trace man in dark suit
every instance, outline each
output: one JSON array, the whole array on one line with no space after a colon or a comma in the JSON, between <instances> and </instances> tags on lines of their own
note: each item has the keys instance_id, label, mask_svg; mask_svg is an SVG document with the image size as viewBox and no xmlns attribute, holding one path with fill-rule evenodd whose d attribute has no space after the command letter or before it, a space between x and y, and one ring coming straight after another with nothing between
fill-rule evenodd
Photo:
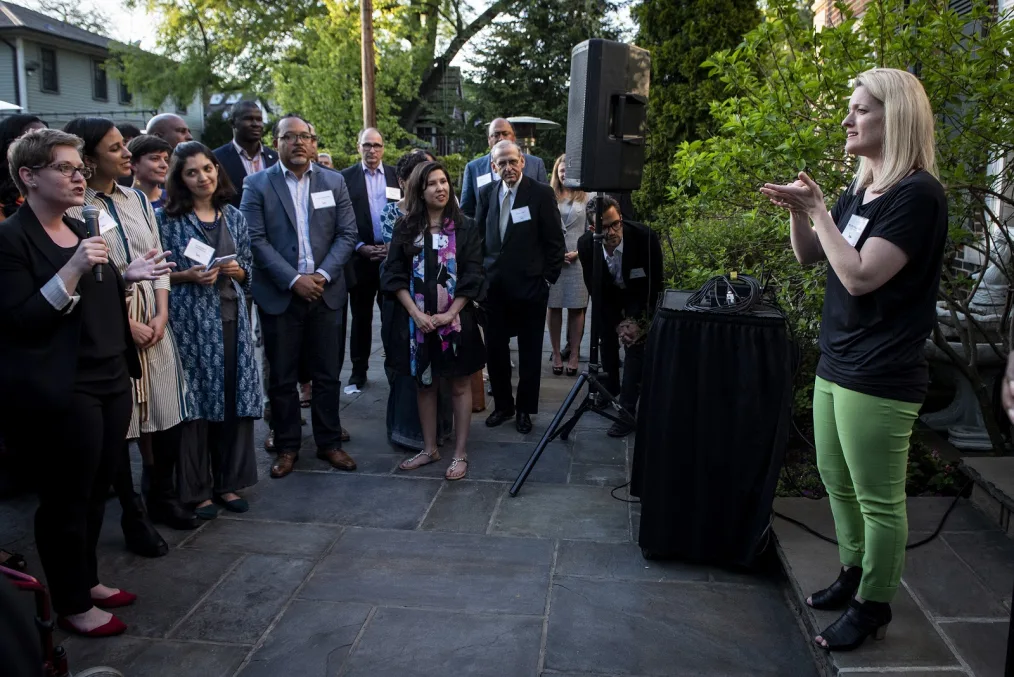
<instances>
[{"instance_id":1,"label":"man in dark suit","mask_svg":"<svg viewBox=\"0 0 1014 677\"><path fill-rule=\"evenodd\" d=\"M578 254L587 288L593 290L593 256L603 256L600 285L602 310L592 309L602 313L600 345L602 353L602 364L607 376L605 385L613 395L619 394L619 403L631 414L635 413L643 374L644 342L646 331L662 290L663 262L659 236L644 225L631 221L624 221L619 203L613 197L605 196L602 222L604 238L601 247L594 247L593 232L584 233L578 241ZM633 426L617 421L606 433L612 437L622 437L633 431ZM622 387L619 374L619 347L622 342L625 352Z\"/></svg>"},{"instance_id":2,"label":"man in dark suit","mask_svg":"<svg viewBox=\"0 0 1014 677\"><path fill-rule=\"evenodd\" d=\"M471 217L476 216L478 190L498 179L492 164L491 153L470 162L466 165L461 193L460 207L465 214ZM489 124L487 138L491 150L499 142L504 140L515 142L515 132L510 122L503 118L496 118ZM540 157L523 154L524 162L523 174L537 182L548 184L549 180L544 162Z\"/></svg>"},{"instance_id":3,"label":"man in dark suit","mask_svg":"<svg viewBox=\"0 0 1014 677\"><path fill-rule=\"evenodd\" d=\"M355 285L350 289L351 331L349 342L352 371L349 383L359 388L365 385L372 342L373 305L380 307L379 287L381 263L387 255L387 247L383 242L380 217L387 202L401 200L401 193L395 169L383 164L384 142L381 133L372 127L360 132L358 146L362 161L341 171L347 186L355 215L358 237L352 268Z\"/></svg>"},{"instance_id":4,"label":"man in dark suit","mask_svg":"<svg viewBox=\"0 0 1014 677\"><path fill-rule=\"evenodd\" d=\"M525 435L532 430L531 415L538 412L541 359L549 286L557 281L563 265L565 248L561 218L555 194L551 187L523 175L525 160L518 146L510 141L501 141L492 148L493 165L498 169L499 179L482 187L478 197L477 223L484 234L484 266L487 274L488 290L485 306L489 377L495 403L494 412L486 419L486 426L495 427L515 416L517 430ZM519 379L516 407L512 392L509 340L511 336L518 336Z\"/></svg>"},{"instance_id":5,"label":"man in dark suit","mask_svg":"<svg viewBox=\"0 0 1014 677\"><path fill-rule=\"evenodd\" d=\"M339 174L312 167L313 137L306 122L297 116L286 116L280 120L274 142L281 161L271 168L247 177L241 209L248 222L254 259L253 294L260 311L266 358L270 367L269 395L278 456L271 468L272 478L288 476L297 460L301 443L300 408L296 387L301 356L307 358L313 381L311 412L317 455L340 470L355 470L356 464L341 447L342 432L339 417L339 353L341 314L347 295L343 270L354 251L356 240L355 219L344 180Z\"/></svg>"},{"instance_id":6,"label":"man in dark suit","mask_svg":"<svg viewBox=\"0 0 1014 677\"><path fill-rule=\"evenodd\" d=\"M241 203L244 180L247 176L271 167L278 162L278 153L262 144L264 128L263 113L255 101L240 101L233 106L230 116L230 123L233 129L233 140L213 151L225 170L236 190L236 194L230 202L239 209Z\"/></svg>"}]
</instances>

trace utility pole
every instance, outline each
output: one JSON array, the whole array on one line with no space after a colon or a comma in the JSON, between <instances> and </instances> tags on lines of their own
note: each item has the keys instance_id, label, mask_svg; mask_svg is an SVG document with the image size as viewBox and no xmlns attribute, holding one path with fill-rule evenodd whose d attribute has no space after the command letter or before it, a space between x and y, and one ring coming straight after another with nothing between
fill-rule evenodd
<instances>
[{"instance_id":1,"label":"utility pole","mask_svg":"<svg viewBox=\"0 0 1014 677\"><path fill-rule=\"evenodd\" d=\"M375 77L375 67L373 25L373 0L360 0L361 5L362 83L363 119L365 128L376 126Z\"/></svg>"}]
</instances>

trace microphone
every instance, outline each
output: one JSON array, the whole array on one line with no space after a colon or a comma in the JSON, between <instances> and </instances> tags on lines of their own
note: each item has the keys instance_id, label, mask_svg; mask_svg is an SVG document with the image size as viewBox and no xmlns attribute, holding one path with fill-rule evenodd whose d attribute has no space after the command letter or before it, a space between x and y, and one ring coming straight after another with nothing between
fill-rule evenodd
<instances>
[{"instance_id":1,"label":"microphone","mask_svg":"<svg viewBox=\"0 0 1014 677\"><path fill-rule=\"evenodd\" d=\"M86 205L82 211L88 235L89 238L98 236L100 231L99 224L99 218L100 210L93 205ZM93 268L93 274L96 282L102 282L102 275L101 264L96 264Z\"/></svg>"}]
</instances>

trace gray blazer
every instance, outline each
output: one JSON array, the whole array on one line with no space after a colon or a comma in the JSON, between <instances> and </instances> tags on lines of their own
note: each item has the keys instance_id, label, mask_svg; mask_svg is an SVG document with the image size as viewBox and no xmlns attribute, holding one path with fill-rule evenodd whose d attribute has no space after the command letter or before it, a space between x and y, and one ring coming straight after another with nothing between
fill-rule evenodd
<instances>
[{"instance_id":1,"label":"gray blazer","mask_svg":"<svg viewBox=\"0 0 1014 677\"><path fill-rule=\"evenodd\" d=\"M460 208L467 216L475 218L476 214L479 188L478 183L479 176L491 174L491 154L487 154L466 164L460 198ZM522 174L538 182L548 184L549 180L544 162L540 157L524 154L525 162ZM493 182L498 181L498 176L494 174L490 177Z\"/></svg>"},{"instance_id":2,"label":"gray blazer","mask_svg":"<svg viewBox=\"0 0 1014 677\"><path fill-rule=\"evenodd\" d=\"M248 223L254 260L253 295L258 306L270 315L285 313L294 294L288 286L298 274L298 239L294 204L284 178L284 165L280 162L265 170L245 178L241 209ZM340 310L346 302L347 292L343 270L353 254L358 234L353 208L344 179L339 173L314 166L310 182L310 194L329 190L333 193L335 206L315 210L311 199L309 213L311 246L316 269L323 269L332 281L326 285L322 300L333 310Z\"/></svg>"}]
</instances>

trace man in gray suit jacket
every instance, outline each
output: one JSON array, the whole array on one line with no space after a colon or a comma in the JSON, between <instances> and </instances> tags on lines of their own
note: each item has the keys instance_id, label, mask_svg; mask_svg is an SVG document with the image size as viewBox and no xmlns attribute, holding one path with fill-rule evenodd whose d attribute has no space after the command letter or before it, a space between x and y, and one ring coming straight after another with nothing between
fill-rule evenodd
<instances>
[{"instance_id":1,"label":"man in gray suit jacket","mask_svg":"<svg viewBox=\"0 0 1014 677\"><path fill-rule=\"evenodd\" d=\"M468 217L475 218L478 192L483 187L500 178L493 171L491 153L470 162L466 165L461 193L460 208ZM497 118L489 124L487 138L490 150L499 142L505 140L515 142L515 131L510 122L503 118ZM537 182L548 184L549 180L544 162L540 157L523 154L524 164L523 175Z\"/></svg>"},{"instance_id":2,"label":"man in gray suit jacket","mask_svg":"<svg viewBox=\"0 0 1014 677\"><path fill-rule=\"evenodd\" d=\"M340 470L355 470L356 464L341 447L341 427L339 417L339 345L342 340L341 324L347 295L343 270L354 252L357 236L356 222L345 181L340 174L311 166L315 139L308 124L297 116L287 116L279 122L274 143L281 161L267 170L246 177L241 209L248 222L254 259L253 296L260 310L266 358L270 368L268 391L271 407L277 457L270 471L273 478L285 477L293 470L301 444L300 407L296 388L301 354L307 360L313 383L311 410L317 456Z\"/></svg>"}]
</instances>

